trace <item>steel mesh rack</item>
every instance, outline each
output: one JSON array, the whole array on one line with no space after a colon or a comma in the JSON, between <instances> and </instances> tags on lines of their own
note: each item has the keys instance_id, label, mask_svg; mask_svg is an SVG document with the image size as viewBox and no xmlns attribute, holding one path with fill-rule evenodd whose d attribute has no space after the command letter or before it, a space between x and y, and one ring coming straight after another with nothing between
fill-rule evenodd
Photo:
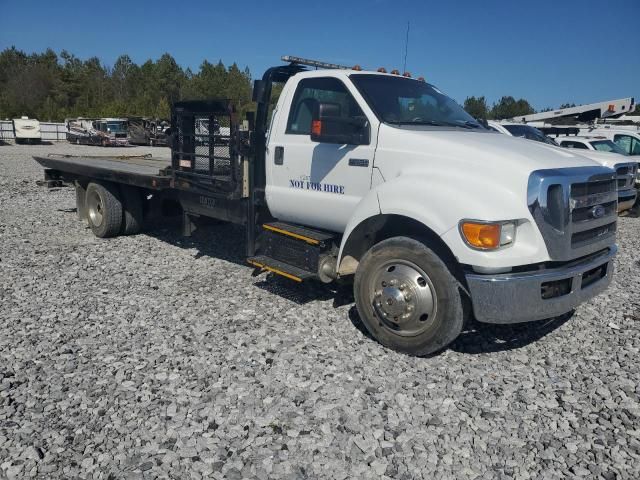
<instances>
[{"instance_id":1,"label":"steel mesh rack","mask_svg":"<svg viewBox=\"0 0 640 480\"><path fill-rule=\"evenodd\" d=\"M230 100L205 100L203 101L187 101L177 102L173 105L171 123L174 129L170 136L170 144L172 151L172 167L174 178L180 181L179 185L228 193L234 191L241 182L242 175L237 116Z\"/></svg>"}]
</instances>

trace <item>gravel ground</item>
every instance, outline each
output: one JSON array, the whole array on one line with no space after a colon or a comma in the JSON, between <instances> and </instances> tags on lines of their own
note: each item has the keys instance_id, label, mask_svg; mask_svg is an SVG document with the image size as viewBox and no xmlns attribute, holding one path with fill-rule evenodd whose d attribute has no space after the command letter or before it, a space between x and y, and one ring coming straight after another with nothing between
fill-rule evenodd
<instances>
[{"instance_id":1,"label":"gravel ground","mask_svg":"<svg viewBox=\"0 0 640 480\"><path fill-rule=\"evenodd\" d=\"M431 358L411 358L385 349L364 334L350 296L320 286L299 285L263 276L253 278L243 259L243 230L226 225L201 228L192 239L183 239L174 225L158 225L143 235L97 240L75 216L74 192L68 188L48 191L36 185L43 172L30 156L54 151L105 154L104 149L61 144L37 146L0 145L0 478L328 478L473 479L640 478L640 373L637 365L640 340L640 218L620 218L616 280L605 294L578 308L573 317L515 327L474 324L449 350ZM169 150L137 147L122 151L167 155Z\"/></svg>"}]
</instances>

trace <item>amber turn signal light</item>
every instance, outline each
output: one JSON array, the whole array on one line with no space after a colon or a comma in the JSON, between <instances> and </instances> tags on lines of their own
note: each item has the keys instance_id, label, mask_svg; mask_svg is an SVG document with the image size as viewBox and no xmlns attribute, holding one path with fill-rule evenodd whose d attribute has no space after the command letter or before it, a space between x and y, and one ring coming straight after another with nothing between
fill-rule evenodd
<instances>
[{"instance_id":1,"label":"amber turn signal light","mask_svg":"<svg viewBox=\"0 0 640 480\"><path fill-rule=\"evenodd\" d=\"M464 222L461 225L461 231L466 242L471 246L475 248L486 250L494 249L500 247L501 231L502 223L486 223Z\"/></svg>"},{"instance_id":2,"label":"amber turn signal light","mask_svg":"<svg viewBox=\"0 0 640 480\"><path fill-rule=\"evenodd\" d=\"M316 136L320 136L322 131L322 122L318 120L313 120L312 123L312 134Z\"/></svg>"}]
</instances>

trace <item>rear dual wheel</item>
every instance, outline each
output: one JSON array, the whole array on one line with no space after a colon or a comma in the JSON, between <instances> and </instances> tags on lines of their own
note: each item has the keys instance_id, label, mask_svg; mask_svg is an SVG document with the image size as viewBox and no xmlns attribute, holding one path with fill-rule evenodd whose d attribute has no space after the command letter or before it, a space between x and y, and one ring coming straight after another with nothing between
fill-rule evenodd
<instances>
[{"instance_id":1,"label":"rear dual wheel","mask_svg":"<svg viewBox=\"0 0 640 480\"><path fill-rule=\"evenodd\" d=\"M120 233L123 220L123 209L118 190L115 185L107 183L89 183L86 193L86 205L87 217L89 225L95 235L100 238L106 238L115 236Z\"/></svg>"},{"instance_id":2,"label":"rear dual wheel","mask_svg":"<svg viewBox=\"0 0 640 480\"><path fill-rule=\"evenodd\" d=\"M382 344L395 350L412 355L425 355L441 350L457 338L463 328L464 318L462 300L457 281L447 266L437 254L420 241L406 237L394 237L374 245L362 258L355 275L354 292L356 303L362 322L371 335Z\"/></svg>"},{"instance_id":3,"label":"rear dual wheel","mask_svg":"<svg viewBox=\"0 0 640 480\"><path fill-rule=\"evenodd\" d=\"M86 212L86 217L89 225L95 235L100 238L114 237L120 234L130 235L141 232L143 219L143 211L141 194L137 188L124 185L118 186L109 182L96 183L92 182L87 186L83 211ZM77 199L79 212L81 205Z\"/></svg>"}]
</instances>

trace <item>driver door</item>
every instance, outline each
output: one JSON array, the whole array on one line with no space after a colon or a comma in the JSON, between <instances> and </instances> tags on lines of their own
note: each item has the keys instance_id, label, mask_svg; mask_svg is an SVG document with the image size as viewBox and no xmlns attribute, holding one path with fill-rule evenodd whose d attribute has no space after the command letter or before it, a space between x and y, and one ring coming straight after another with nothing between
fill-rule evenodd
<instances>
[{"instance_id":1,"label":"driver door","mask_svg":"<svg viewBox=\"0 0 640 480\"><path fill-rule=\"evenodd\" d=\"M312 77L301 79L297 85L291 102L288 114L282 118L271 133L267 150L267 174L266 197L271 214L280 220L338 232L343 231L358 204L371 188L371 179L375 149L375 137L371 122L371 115L367 115L345 83L334 77ZM329 106L334 115L347 119L363 118L367 120L368 137L365 144L357 145L313 142L311 138L312 118L320 103Z\"/></svg>"}]
</instances>

